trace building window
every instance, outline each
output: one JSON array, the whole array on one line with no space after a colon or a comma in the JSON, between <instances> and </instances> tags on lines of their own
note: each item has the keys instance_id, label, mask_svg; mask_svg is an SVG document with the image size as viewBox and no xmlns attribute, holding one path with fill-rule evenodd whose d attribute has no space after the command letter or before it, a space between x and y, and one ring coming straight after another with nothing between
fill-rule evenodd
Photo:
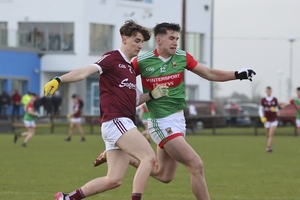
<instances>
[{"instance_id":1,"label":"building window","mask_svg":"<svg viewBox=\"0 0 300 200\"><path fill-rule=\"evenodd\" d=\"M186 42L185 46L185 50L191 54L192 54L195 59L200 62L202 61L203 57L203 34L197 33L186 33L186 38L185 42Z\"/></svg>"},{"instance_id":2,"label":"building window","mask_svg":"<svg viewBox=\"0 0 300 200\"><path fill-rule=\"evenodd\" d=\"M19 45L25 47L31 47L38 48L43 51L55 52L68 51L74 51L74 23L31 23L23 22L19 24Z\"/></svg>"},{"instance_id":3,"label":"building window","mask_svg":"<svg viewBox=\"0 0 300 200\"><path fill-rule=\"evenodd\" d=\"M197 98L198 86L196 85L186 85L185 88L186 96L186 100L197 100Z\"/></svg>"},{"instance_id":4,"label":"building window","mask_svg":"<svg viewBox=\"0 0 300 200\"><path fill-rule=\"evenodd\" d=\"M95 24L90 24L90 52L93 53L103 53L111 50L113 45L113 26L109 25Z\"/></svg>"},{"instance_id":5,"label":"building window","mask_svg":"<svg viewBox=\"0 0 300 200\"><path fill-rule=\"evenodd\" d=\"M202 62L203 60L203 34L197 33L186 33L185 42L185 48L184 50L191 54L198 62ZM181 44L179 41L178 48L182 49Z\"/></svg>"},{"instance_id":6,"label":"building window","mask_svg":"<svg viewBox=\"0 0 300 200\"><path fill-rule=\"evenodd\" d=\"M5 22L0 22L0 45L7 46L8 44L8 36L7 23Z\"/></svg>"},{"instance_id":7,"label":"building window","mask_svg":"<svg viewBox=\"0 0 300 200\"><path fill-rule=\"evenodd\" d=\"M143 47L142 50L147 51L154 50L156 47L156 45L154 33L155 32L151 31L151 36L149 40L143 43ZM150 28L149 30L151 30Z\"/></svg>"}]
</instances>

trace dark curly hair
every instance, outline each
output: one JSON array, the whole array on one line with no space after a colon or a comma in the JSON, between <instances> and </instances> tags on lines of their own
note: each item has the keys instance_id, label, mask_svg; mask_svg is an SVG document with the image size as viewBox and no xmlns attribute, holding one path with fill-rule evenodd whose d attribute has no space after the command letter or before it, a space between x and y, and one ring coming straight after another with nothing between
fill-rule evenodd
<instances>
[{"instance_id":1,"label":"dark curly hair","mask_svg":"<svg viewBox=\"0 0 300 200\"><path fill-rule=\"evenodd\" d=\"M120 28L120 35L123 36L129 36L127 37L135 36L138 32L142 34L144 38L144 41L148 41L150 39L151 35L150 31L146 28L136 23L132 20L127 20L124 25Z\"/></svg>"}]
</instances>

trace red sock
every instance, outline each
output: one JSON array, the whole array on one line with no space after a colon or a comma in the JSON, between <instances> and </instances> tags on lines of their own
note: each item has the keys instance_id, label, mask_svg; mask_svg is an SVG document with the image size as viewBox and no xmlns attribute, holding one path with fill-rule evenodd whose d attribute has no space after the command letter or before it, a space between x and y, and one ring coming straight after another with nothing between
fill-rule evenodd
<instances>
[{"instance_id":1,"label":"red sock","mask_svg":"<svg viewBox=\"0 0 300 200\"><path fill-rule=\"evenodd\" d=\"M132 193L132 197L131 200L141 200L142 194L138 193Z\"/></svg>"},{"instance_id":2,"label":"red sock","mask_svg":"<svg viewBox=\"0 0 300 200\"><path fill-rule=\"evenodd\" d=\"M72 192L67 195L68 196L70 200L80 200L84 198L85 198L85 197L81 189L79 189L77 190Z\"/></svg>"}]
</instances>

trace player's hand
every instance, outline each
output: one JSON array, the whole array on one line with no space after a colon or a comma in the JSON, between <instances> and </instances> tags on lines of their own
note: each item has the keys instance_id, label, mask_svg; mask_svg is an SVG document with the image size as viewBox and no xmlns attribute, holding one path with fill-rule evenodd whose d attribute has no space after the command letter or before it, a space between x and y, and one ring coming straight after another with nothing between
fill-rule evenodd
<instances>
[{"instance_id":1,"label":"player's hand","mask_svg":"<svg viewBox=\"0 0 300 200\"><path fill-rule=\"evenodd\" d=\"M168 95L169 91L168 89L169 87L167 86L157 85L153 90L149 92L149 95L151 99L156 99L160 98L164 96L170 96Z\"/></svg>"},{"instance_id":2,"label":"player's hand","mask_svg":"<svg viewBox=\"0 0 300 200\"><path fill-rule=\"evenodd\" d=\"M39 118L42 116L37 112L36 111L36 116Z\"/></svg>"},{"instance_id":3,"label":"player's hand","mask_svg":"<svg viewBox=\"0 0 300 200\"><path fill-rule=\"evenodd\" d=\"M271 107L270 108L271 113L272 112L276 112L276 108L273 106Z\"/></svg>"},{"instance_id":4,"label":"player's hand","mask_svg":"<svg viewBox=\"0 0 300 200\"><path fill-rule=\"evenodd\" d=\"M248 79L251 81L252 81L252 76L257 74L256 73L254 70L253 70L249 68L244 68L238 71L235 71L235 75L236 79L241 79L239 80Z\"/></svg>"},{"instance_id":5,"label":"player's hand","mask_svg":"<svg viewBox=\"0 0 300 200\"><path fill-rule=\"evenodd\" d=\"M61 81L59 77L55 77L44 86L44 96L49 97L53 95L54 93L58 88Z\"/></svg>"},{"instance_id":6,"label":"player's hand","mask_svg":"<svg viewBox=\"0 0 300 200\"><path fill-rule=\"evenodd\" d=\"M261 122L264 123L268 120L267 119L266 117L261 117Z\"/></svg>"},{"instance_id":7,"label":"player's hand","mask_svg":"<svg viewBox=\"0 0 300 200\"><path fill-rule=\"evenodd\" d=\"M71 117L71 114L67 114L66 117L69 118Z\"/></svg>"}]
</instances>

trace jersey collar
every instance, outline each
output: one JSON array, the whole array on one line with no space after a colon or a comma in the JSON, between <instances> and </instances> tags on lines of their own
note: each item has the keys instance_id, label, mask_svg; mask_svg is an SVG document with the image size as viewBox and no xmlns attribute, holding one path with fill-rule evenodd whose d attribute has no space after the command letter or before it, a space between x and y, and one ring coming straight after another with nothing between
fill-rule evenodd
<instances>
[{"instance_id":1,"label":"jersey collar","mask_svg":"<svg viewBox=\"0 0 300 200\"><path fill-rule=\"evenodd\" d=\"M156 56L164 62L166 62L171 59L172 56L171 56L168 58L164 58L158 54L157 50L156 48L153 52L155 56Z\"/></svg>"},{"instance_id":2,"label":"jersey collar","mask_svg":"<svg viewBox=\"0 0 300 200\"><path fill-rule=\"evenodd\" d=\"M131 62L132 61L128 61L124 53L119 49L118 50L119 52L125 61L130 64Z\"/></svg>"}]
</instances>

